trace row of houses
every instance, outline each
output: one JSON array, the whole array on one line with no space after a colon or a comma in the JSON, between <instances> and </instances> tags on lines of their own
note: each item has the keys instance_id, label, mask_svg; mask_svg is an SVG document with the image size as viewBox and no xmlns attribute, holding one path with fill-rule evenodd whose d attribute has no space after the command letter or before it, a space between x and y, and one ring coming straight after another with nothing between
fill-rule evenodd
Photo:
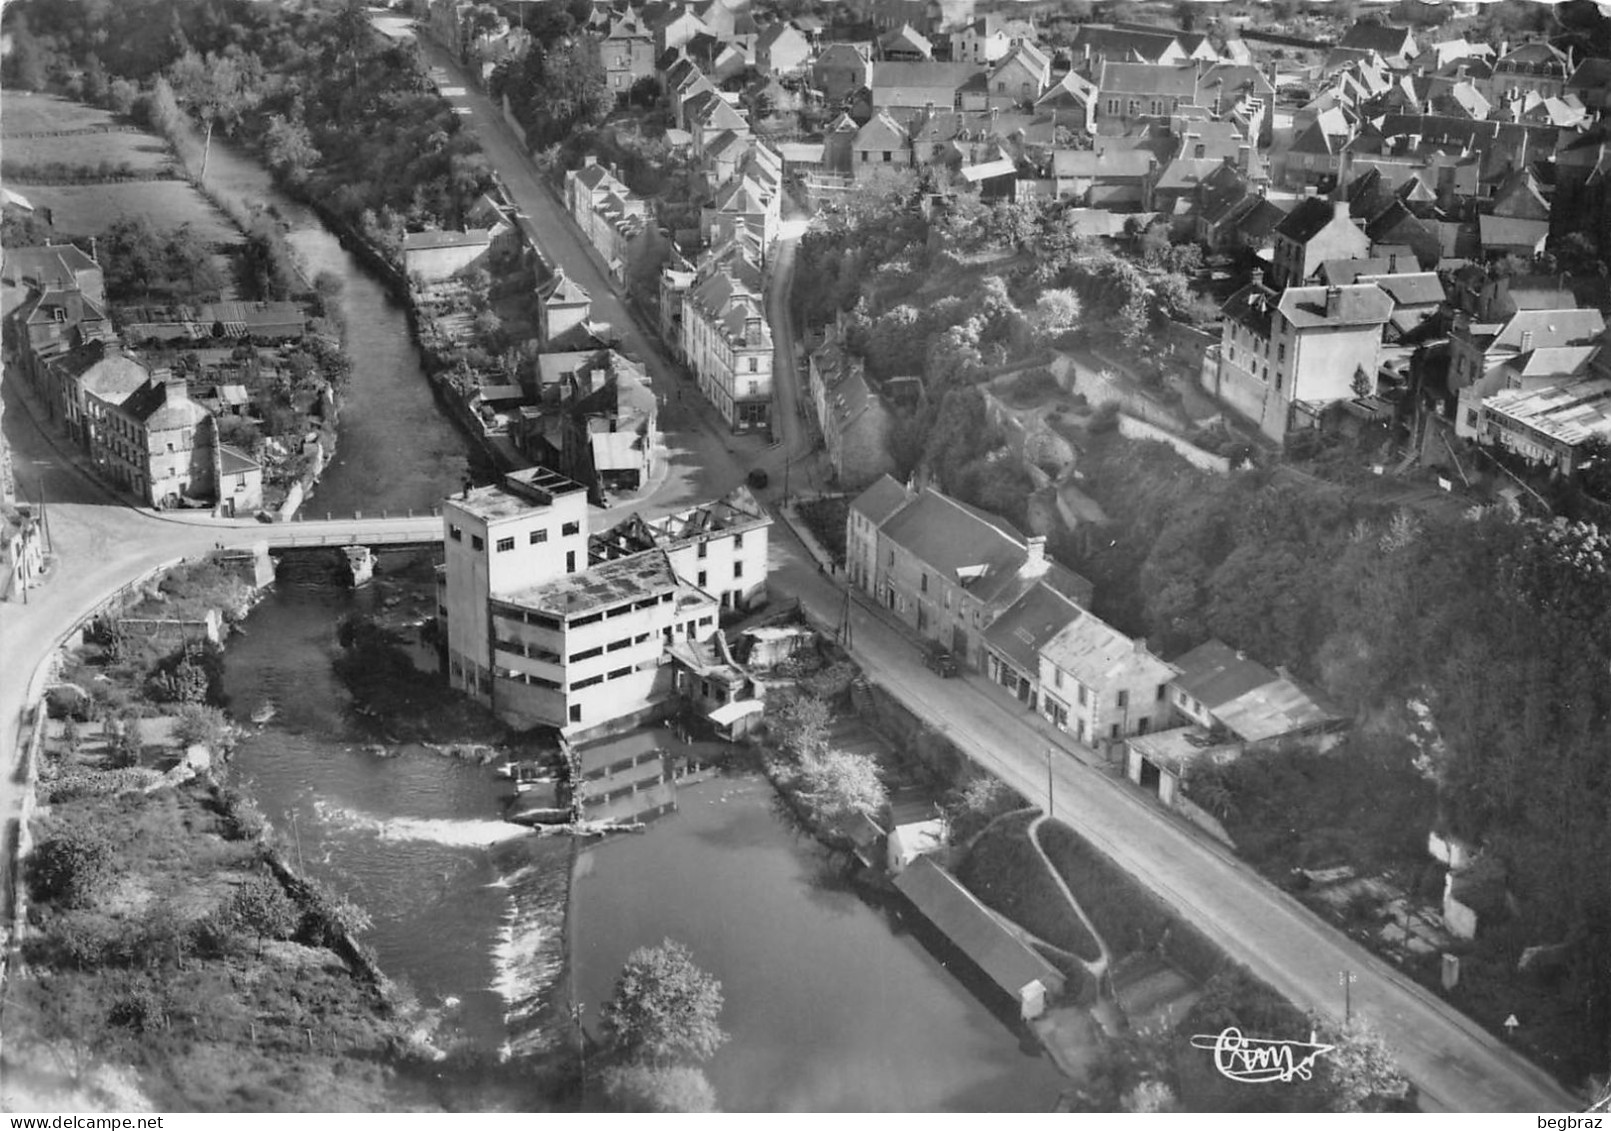
<instances>
[{"instance_id":1,"label":"row of houses","mask_svg":"<svg viewBox=\"0 0 1611 1131\"><path fill-rule=\"evenodd\" d=\"M306 312L295 303L218 303L198 307L132 308L118 313L116 328L105 302L105 274L98 260L72 244L6 249L1 276L7 293L7 352L56 420L110 482L151 506L208 505L233 513L250 513L262 505L262 466L249 455L219 441L214 412L191 397L187 381L167 368L149 366L124 345L206 340L267 342L297 340L305 333Z\"/></svg>"},{"instance_id":2,"label":"row of houses","mask_svg":"<svg viewBox=\"0 0 1611 1131\"><path fill-rule=\"evenodd\" d=\"M1213 640L1170 662L1090 613L1091 584L1046 555L1044 538L1024 536L1000 518L930 489L915 492L886 475L853 500L847 517L845 550L848 580L921 637L947 649L966 669L974 671L1081 743L1117 753L1134 739L1129 757L1182 770L1180 757L1169 763L1159 751L1198 744L1222 758L1287 742L1328 747L1346 720L1314 692Z\"/></svg>"}]
</instances>

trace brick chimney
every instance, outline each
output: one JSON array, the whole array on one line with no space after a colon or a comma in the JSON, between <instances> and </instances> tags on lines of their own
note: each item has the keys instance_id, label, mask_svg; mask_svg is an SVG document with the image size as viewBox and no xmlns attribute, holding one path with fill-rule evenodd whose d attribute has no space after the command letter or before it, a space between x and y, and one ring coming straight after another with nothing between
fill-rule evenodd
<instances>
[{"instance_id":1,"label":"brick chimney","mask_svg":"<svg viewBox=\"0 0 1611 1131\"><path fill-rule=\"evenodd\" d=\"M1325 299L1325 315L1329 320L1340 316L1342 292L1340 287L1332 286L1327 288Z\"/></svg>"}]
</instances>

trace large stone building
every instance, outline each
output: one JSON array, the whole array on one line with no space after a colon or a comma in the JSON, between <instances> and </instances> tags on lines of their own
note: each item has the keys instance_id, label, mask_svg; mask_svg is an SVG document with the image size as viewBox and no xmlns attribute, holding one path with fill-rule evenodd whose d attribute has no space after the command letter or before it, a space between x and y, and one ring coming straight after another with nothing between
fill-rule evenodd
<instances>
[{"instance_id":1,"label":"large stone building","mask_svg":"<svg viewBox=\"0 0 1611 1131\"><path fill-rule=\"evenodd\" d=\"M998 618L1036 585L1047 585L1079 606L1089 606L1091 583L1045 555L1045 538L1024 536L1003 519L960 502L932 488L913 493L886 475L854 501L847 519L846 554L849 580L919 633L948 647L963 662L981 671L987 670L990 654L984 634Z\"/></svg>"},{"instance_id":2,"label":"large stone building","mask_svg":"<svg viewBox=\"0 0 1611 1131\"><path fill-rule=\"evenodd\" d=\"M729 427L736 431L749 431L769 426L772 395L773 338L765 313L764 279L760 262L750 252L751 245L741 237L714 251L699 266L690 285L681 293L680 352L697 379L701 393L713 404Z\"/></svg>"},{"instance_id":3,"label":"large stone building","mask_svg":"<svg viewBox=\"0 0 1611 1131\"><path fill-rule=\"evenodd\" d=\"M484 703L511 727L552 727L572 739L626 728L661 711L674 693L668 651L678 643L704 641L716 631L722 606L738 607L764 592L767 524L764 514L745 512L742 500L724 500L652 523L635 522L589 541L586 489L556 473L530 468L507 476L500 484L468 490L443 502L445 561L438 574L438 615L444 626L450 684Z\"/></svg>"},{"instance_id":4,"label":"large stone building","mask_svg":"<svg viewBox=\"0 0 1611 1131\"><path fill-rule=\"evenodd\" d=\"M1202 380L1206 390L1256 424L1271 440L1282 441L1301 415L1312 422L1327 405L1375 391L1383 330L1393 312L1393 299L1376 284L1363 284L1333 287L1289 287L1278 293L1254 282L1232 296L1225 305L1221 344L1205 361Z\"/></svg>"}]
</instances>

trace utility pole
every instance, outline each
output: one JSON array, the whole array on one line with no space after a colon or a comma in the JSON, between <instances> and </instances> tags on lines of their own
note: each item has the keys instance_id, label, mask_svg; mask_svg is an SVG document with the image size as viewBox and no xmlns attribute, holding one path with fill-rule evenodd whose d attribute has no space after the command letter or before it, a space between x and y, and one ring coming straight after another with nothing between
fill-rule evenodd
<instances>
[{"instance_id":1,"label":"utility pole","mask_svg":"<svg viewBox=\"0 0 1611 1131\"><path fill-rule=\"evenodd\" d=\"M579 1002L573 1002L570 1008L570 1014L577 1031L578 1050L580 1066L580 1086L581 1104L582 1110L586 1109L587 1066L586 1061L586 1034L582 1022L585 1006Z\"/></svg>"},{"instance_id":2,"label":"utility pole","mask_svg":"<svg viewBox=\"0 0 1611 1131\"><path fill-rule=\"evenodd\" d=\"M48 515L43 487L42 474L37 477L37 481L40 515L40 523L43 540L43 553L50 553L53 549L51 542L48 525Z\"/></svg>"},{"instance_id":3,"label":"utility pole","mask_svg":"<svg viewBox=\"0 0 1611 1131\"><path fill-rule=\"evenodd\" d=\"M1047 815L1049 819L1054 818L1053 769L1053 749L1049 746L1046 751L1047 787Z\"/></svg>"},{"instance_id":4,"label":"utility pole","mask_svg":"<svg viewBox=\"0 0 1611 1131\"><path fill-rule=\"evenodd\" d=\"M853 633L851 617L851 593L848 584L844 596L841 619L838 634L840 644L848 651L853 647Z\"/></svg>"},{"instance_id":5,"label":"utility pole","mask_svg":"<svg viewBox=\"0 0 1611 1131\"><path fill-rule=\"evenodd\" d=\"M1349 970L1339 972L1338 979L1345 992L1345 1026L1351 1024L1351 986L1357 979L1357 975Z\"/></svg>"}]
</instances>

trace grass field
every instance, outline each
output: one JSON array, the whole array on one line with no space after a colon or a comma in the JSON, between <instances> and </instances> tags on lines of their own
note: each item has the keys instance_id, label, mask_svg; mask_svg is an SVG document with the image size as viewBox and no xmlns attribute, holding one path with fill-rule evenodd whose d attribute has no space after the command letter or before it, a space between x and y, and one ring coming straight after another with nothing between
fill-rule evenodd
<instances>
[{"instance_id":1,"label":"grass field","mask_svg":"<svg viewBox=\"0 0 1611 1131\"><path fill-rule=\"evenodd\" d=\"M8 92L0 100L5 159L8 163L55 162L96 166L104 159L115 165L125 161L140 171L159 169L170 163L170 151L164 139L149 133L124 130L44 136L74 130L106 131L118 123L109 112L51 96ZM54 229L63 236L94 235L124 216L142 216L160 231L189 223L202 238L212 243L238 243L240 235L233 225L186 181L164 180L86 185L26 185L19 189L37 209L51 208Z\"/></svg>"}]
</instances>

